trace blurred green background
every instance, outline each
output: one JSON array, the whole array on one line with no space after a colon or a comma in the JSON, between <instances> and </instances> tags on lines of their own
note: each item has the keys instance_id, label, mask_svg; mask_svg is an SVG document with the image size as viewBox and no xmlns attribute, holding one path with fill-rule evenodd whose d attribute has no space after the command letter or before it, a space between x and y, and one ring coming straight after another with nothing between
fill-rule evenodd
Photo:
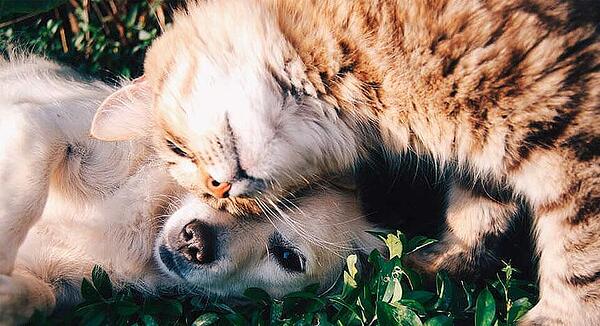
<instances>
[{"instance_id":1,"label":"blurred green background","mask_svg":"<svg viewBox=\"0 0 600 326\"><path fill-rule=\"evenodd\" d=\"M82 72L87 73L106 79L113 79L117 76L135 77L141 74L144 51L151 42L170 21L173 10L182 7L183 0L151 0L143 1L111 0L0 0L0 52L6 53L14 48L18 50L43 54L51 58L66 62Z\"/></svg>"}]
</instances>

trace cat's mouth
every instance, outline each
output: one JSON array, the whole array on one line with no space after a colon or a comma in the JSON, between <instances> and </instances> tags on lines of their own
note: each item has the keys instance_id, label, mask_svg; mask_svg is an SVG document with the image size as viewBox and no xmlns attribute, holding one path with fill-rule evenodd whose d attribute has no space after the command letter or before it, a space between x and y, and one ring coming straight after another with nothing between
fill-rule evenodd
<instances>
[{"instance_id":1,"label":"cat's mouth","mask_svg":"<svg viewBox=\"0 0 600 326\"><path fill-rule=\"evenodd\" d=\"M295 198L305 195L305 191L310 191L311 186L306 185L302 186L295 186L291 185L286 188L278 186L273 186L269 183L270 187L263 186L257 190L251 192L237 193L232 193L228 196L220 198L208 192L195 192L196 196L217 210L224 210L233 215L239 217L243 217L263 215L278 209L280 205L290 204Z\"/></svg>"},{"instance_id":2,"label":"cat's mouth","mask_svg":"<svg viewBox=\"0 0 600 326\"><path fill-rule=\"evenodd\" d=\"M225 198L217 198L210 194L206 193L197 194L202 200L214 208L220 210L224 210L233 215L240 217L250 215L257 215L262 214L262 208L261 210L260 200L255 197L237 197L229 196Z\"/></svg>"},{"instance_id":3,"label":"cat's mouth","mask_svg":"<svg viewBox=\"0 0 600 326\"><path fill-rule=\"evenodd\" d=\"M233 181L230 186L230 189L227 194L228 196L236 198L250 198L258 196L268 190L266 185L269 184L266 180L249 177L245 177Z\"/></svg>"}]
</instances>

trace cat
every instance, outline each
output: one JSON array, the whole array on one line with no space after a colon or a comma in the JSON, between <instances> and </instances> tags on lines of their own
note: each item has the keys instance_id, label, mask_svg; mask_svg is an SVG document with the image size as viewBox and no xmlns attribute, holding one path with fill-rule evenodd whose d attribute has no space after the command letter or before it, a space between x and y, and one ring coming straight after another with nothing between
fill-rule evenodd
<instances>
[{"instance_id":1,"label":"cat","mask_svg":"<svg viewBox=\"0 0 600 326\"><path fill-rule=\"evenodd\" d=\"M276 214L239 218L213 208L181 189L171 178L162 162L158 161L151 145L143 139L126 142L102 142L88 138L88 133L95 109L113 88L99 81L82 77L69 68L38 57L21 55L0 63L0 81L5 85L0 91L1 130L0 141L0 175L3 180L0 205L2 256L0 262L4 272L0 277L0 325L12 325L26 322L35 310L51 313L71 308L82 300L80 286L84 277L89 278L94 265L99 265L107 271L117 290L128 284L147 294L201 294L213 299L218 297L239 300L247 287L260 287L276 298L316 283L324 290L332 288L341 274L348 254L356 254L364 258L374 249L383 250L382 242L365 231L378 230L375 225L367 221L354 189L325 186L306 187L300 196L286 198L286 208Z\"/></svg>"},{"instance_id":2,"label":"cat","mask_svg":"<svg viewBox=\"0 0 600 326\"><path fill-rule=\"evenodd\" d=\"M445 222L447 230L438 244L416 253L409 262L430 273L443 269L455 275L475 270L487 251L485 244L507 232L519 202L524 201L533 213L533 233L539 258L540 302L520 320L521 324L600 324L600 194L600 72L599 41L600 2L594 1L524 0L426 0L221 1L190 2L187 9L175 16L174 23L149 49L145 62L145 77L133 88L153 94L147 101L151 111L116 110L109 105L100 106L91 131L99 139L127 139L137 134L149 133L174 178L186 189L235 214L260 211L262 202L290 193L327 175L349 171L378 146L392 154L410 152L433 161L441 172L454 173ZM132 93L122 89L109 97L112 101L124 99ZM128 122L127 126L112 126L115 120Z\"/></svg>"}]
</instances>

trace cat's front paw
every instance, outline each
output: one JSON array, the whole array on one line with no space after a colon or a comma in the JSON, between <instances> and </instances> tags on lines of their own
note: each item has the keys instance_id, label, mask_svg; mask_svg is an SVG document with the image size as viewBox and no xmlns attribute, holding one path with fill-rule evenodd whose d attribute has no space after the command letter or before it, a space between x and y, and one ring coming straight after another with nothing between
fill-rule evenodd
<instances>
[{"instance_id":1,"label":"cat's front paw","mask_svg":"<svg viewBox=\"0 0 600 326\"><path fill-rule=\"evenodd\" d=\"M421 276L421 278L424 283L425 284L433 286L435 282L436 273L440 270L440 263L441 259L440 255L436 254L435 250L428 250L431 248L423 248L405 256L403 261L406 266L418 272Z\"/></svg>"},{"instance_id":2,"label":"cat's front paw","mask_svg":"<svg viewBox=\"0 0 600 326\"><path fill-rule=\"evenodd\" d=\"M45 294L32 292L28 287L25 279L21 279L17 277L4 275L0 275L0 326L11 325L18 325L26 323L36 309L44 309Z\"/></svg>"},{"instance_id":3,"label":"cat's front paw","mask_svg":"<svg viewBox=\"0 0 600 326\"><path fill-rule=\"evenodd\" d=\"M598 320L599 320L598 313L599 308L595 305L587 305L577 301L578 300L570 301L567 297L554 297L543 299L539 302L521 318L517 320L517 326L558 326L599 325Z\"/></svg>"},{"instance_id":4,"label":"cat's front paw","mask_svg":"<svg viewBox=\"0 0 600 326\"><path fill-rule=\"evenodd\" d=\"M420 249L410 254L406 257L405 262L408 266L430 277L434 277L438 271L446 271L450 276L461 279L466 278L480 279L487 276L494 275L498 267L498 261L493 254L481 247L469 247L456 243L450 243L438 242Z\"/></svg>"},{"instance_id":5,"label":"cat's front paw","mask_svg":"<svg viewBox=\"0 0 600 326\"><path fill-rule=\"evenodd\" d=\"M444 255L438 250L439 244L432 244L428 246L415 251L409 254L405 257L404 261L407 266L412 268L419 272L428 276L434 276L441 268Z\"/></svg>"},{"instance_id":6,"label":"cat's front paw","mask_svg":"<svg viewBox=\"0 0 600 326\"><path fill-rule=\"evenodd\" d=\"M569 323L562 320L558 318L554 318L547 314L542 314L535 310L532 310L524 315L524 316L517 321L517 326L553 326L576 325L585 325L578 323Z\"/></svg>"}]
</instances>

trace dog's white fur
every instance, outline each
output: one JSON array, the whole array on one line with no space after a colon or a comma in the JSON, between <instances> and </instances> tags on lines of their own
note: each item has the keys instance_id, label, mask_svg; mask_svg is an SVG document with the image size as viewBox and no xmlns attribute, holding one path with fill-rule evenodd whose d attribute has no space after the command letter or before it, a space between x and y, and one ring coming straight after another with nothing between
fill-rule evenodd
<instances>
[{"instance_id":1,"label":"dog's white fur","mask_svg":"<svg viewBox=\"0 0 600 326\"><path fill-rule=\"evenodd\" d=\"M0 162L0 242L3 246L0 256L0 325L25 322L35 309L52 311L57 307L70 305L79 301L79 286L83 277L88 277L93 265L98 264L108 271L115 285L131 284L149 293L178 290L221 296L240 296L245 288L255 286L264 288L276 297L318 281L327 289L341 272L344 257L351 252L366 252L380 245L363 231L372 228L362 217L361 210L352 192L324 188L311 190L301 198L292 198L275 213L251 218L235 218L225 212L217 211L193 196L187 195L174 183L162 164L154 159L153 149L141 138L134 141L110 143L89 139L88 132L95 109L113 89L101 82L85 80L69 69L40 58L24 57L0 63ZM159 251L170 236L179 234L184 226L195 219L220 229L218 256L209 266L197 266L180 259L177 273L163 263ZM305 258L306 271L302 273L287 272L269 250L274 234ZM177 248L169 248L172 254L177 255Z\"/></svg>"}]
</instances>

